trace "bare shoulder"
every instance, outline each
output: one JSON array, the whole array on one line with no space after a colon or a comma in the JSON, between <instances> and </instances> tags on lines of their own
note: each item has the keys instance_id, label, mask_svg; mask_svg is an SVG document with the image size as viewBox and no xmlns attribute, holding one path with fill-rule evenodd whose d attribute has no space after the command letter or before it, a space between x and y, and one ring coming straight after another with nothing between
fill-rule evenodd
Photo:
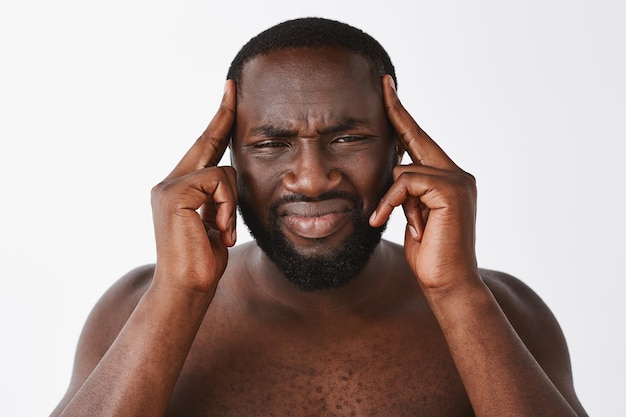
<instances>
[{"instance_id":1,"label":"bare shoulder","mask_svg":"<svg viewBox=\"0 0 626 417\"><path fill-rule=\"evenodd\" d=\"M151 284L154 271L154 265L148 264L134 269L127 273L116 281L103 295L94 307L87 320L83 333L89 330L89 326L96 325L101 338L110 339L111 344L134 309L142 296Z\"/></svg>"},{"instance_id":2,"label":"bare shoulder","mask_svg":"<svg viewBox=\"0 0 626 417\"><path fill-rule=\"evenodd\" d=\"M537 293L521 280L513 276L503 272L485 269L480 269L481 276L491 291L505 313L514 326L523 328L525 324L533 323L534 330L537 330L537 325L544 326L556 331L558 327L557 321L549 308Z\"/></svg>"},{"instance_id":3,"label":"bare shoulder","mask_svg":"<svg viewBox=\"0 0 626 417\"><path fill-rule=\"evenodd\" d=\"M499 271L481 268L480 273L481 277L496 297L503 308L511 307L512 308L521 308L536 307L542 309L546 309L547 307L536 293L536 292L521 280L509 274ZM536 309L532 308L533 312Z\"/></svg>"},{"instance_id":4,"label":"bare shoulder","mask_svg":"<svg viewBox=\"0 0 626 417\"><path fill-rule=\"evenodd\" d=\"M572 404L579 403L574 390L570 358L565 337L555 316L538 294L522 281L506 273L491 270L481 269L480 273L484 281L490 289L502 309L521 339L555 385ZM582 409L581 405L578 409Z\"/></svg>"},{"instance_id":5,"label":"bare shoulder","mask_svg":"<svg viewBox=\"0 0 626 417\"><path fill-rule=\"evenodd\" d=\"M116 281L102 296L93 308L86 321L80 336L76 350L71 380L67 393L56 410L62 409L65 403L82 384L97 365L111 345L130 316L139 301L151 283L155 265L145 265L132 270Z\"/></svg>"},{"instance_id":6,"label":"bare shoulder","mask_svg":"<svg viewBox=\"0 0 626 417\"><path fill-rule=\"evenodd\" d=\"M95 305L87 319L79 341L77 356L81 354L99 360L112 343L145 292L151 284L154 271L154 265L144 265L130 271L119 279L106 291Z\"/></svg>"},{"instance_id":7,"label":"bare shoulder","mask_svg":"<svg viewBox=\"0 0 626 417\"><path fill-rule=\"evenodd\" d=\"M529 349L545 340L564 342L562 333L557 321L551 311L538 294L521 280L509 274L492 270L480 269L481 276L491 291L509 320L525 343L530 344Z\"/></svg>"},{"instance_id":8,"label":"bare shoulder","mask_svg":"<svg viewBox=\"0 0 626 417\"><path fill-rule=\"evenodd\" d=\"M134 309L141 297L150 285L154 271L154 265L145 265L132 270L117 280L111 286L101 297L92 310L88 318L83 331L89 330L89 326L93 325L97 325L100 333L104 330L112 330L117 336L116 328L123 326L126 321Z\"/></svg>"},{"instance_id":9,"label":"bare shoulder","mask_svg":"<svg viewBox=\"0 0 626 417\"><path fill-rule=\"evenodd\" d=\"M102 296L93 308L87 319L82 331L77 348L73 379L81 380L83 376L88 376L112 344L141 299L152 283L155 268L155 264L147 264L134 269L117 280ZM242 267L245 254L245 249L248 245L243 244L231 249L229 253L229 263L223 278L239 274ZM220 282L221 293L229 293L228 284Z\"/></svg>"}]
</instances>

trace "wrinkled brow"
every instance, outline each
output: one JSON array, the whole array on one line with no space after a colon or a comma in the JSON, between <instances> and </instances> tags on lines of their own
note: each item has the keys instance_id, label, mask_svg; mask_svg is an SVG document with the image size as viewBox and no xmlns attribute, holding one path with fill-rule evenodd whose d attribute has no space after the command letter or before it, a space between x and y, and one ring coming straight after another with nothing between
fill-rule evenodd
<instances>
[{"instance_id":1,"label":"wrinkled brow","mask_svg":"<svg viewBox=\"0 0 626 417\"><path fill-rule=\"evenodd\" d=\"M271 124L264 124L259 126L253 127L250 131L250 136L263 137L277 137L279 138L294 137L298 136L298 129L295 128L289 125ZM370 120L366 118L354 117L347 117L331 125L325 126L317 130L317 134L327 134L345 131L366 127L370 125Z\"/></svg>"}]
</instances>

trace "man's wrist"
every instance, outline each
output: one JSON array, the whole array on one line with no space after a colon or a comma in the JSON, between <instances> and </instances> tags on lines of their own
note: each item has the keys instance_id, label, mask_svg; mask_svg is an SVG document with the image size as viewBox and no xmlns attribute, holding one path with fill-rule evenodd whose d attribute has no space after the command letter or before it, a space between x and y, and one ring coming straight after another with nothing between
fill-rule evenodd
<instances>
[{"instance_id":1,"label":"man's wrist","mask_svg":"<svg viewBox=\"0 0 626 417\"><path fill-rule=\"evenodd\" d=\"M432 288L422 288L425 297L440 322L448 318L456 321L460 318L466 317L469 310L476 311L482 307L492 306L495 301L491 292L480 276L477 270L474 272L469 272L462 277L455 280L446 285Z\"/></svg>"}]
</instances>

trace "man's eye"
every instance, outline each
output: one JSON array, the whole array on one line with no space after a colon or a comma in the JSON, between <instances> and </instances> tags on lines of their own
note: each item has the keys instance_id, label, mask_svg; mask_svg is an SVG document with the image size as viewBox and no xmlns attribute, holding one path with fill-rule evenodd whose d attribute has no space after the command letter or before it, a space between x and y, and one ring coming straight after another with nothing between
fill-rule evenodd
<instances>
[{"instance_id":1,"label":"man's eye","mask_svg":"<svg viewBox=\"0 0 626 417\"><path fill-rule=\"evenodd\" d=\"M259 156L276 156L282 154L287 150L288 150L290 145L287 141L279 140L264 140L254 143L249 146L249 149Z\"/></svg>"},{"instance_id":2,"label":"man's eye","mask_svg":"<svg viewBox=\"0 0 626 417\"><path fill-rule=\"evenodd\" d=\"M364 146L371 142L376 137L374 136L352 135L348 135L344 136L340 136L333 139L331 143L336 144L342 144L354 146Z\"/></svg>"},{"instance_id":3,"label":"man's eye","mask_svg":"<svg viewBox=\"0 0 626 417\"><path fill-rule=\"evenodd\" d=\"M281 147L288 146L286 143L278 141L263 141L253 144L254 148L259 149L264 149L277 148Z\"/></svg>"},{"instance_id":4,"label":"man's eye","mask_svg":"<svg viewBox=\"0 0 626 417\"><path fill-rule=\"evenodd\" d=\"M348 143L360 141L366 139L365 137L361 136L341 136L343 137L339 137L334 140L335 143Z\"/></svg>"}]
</instances>

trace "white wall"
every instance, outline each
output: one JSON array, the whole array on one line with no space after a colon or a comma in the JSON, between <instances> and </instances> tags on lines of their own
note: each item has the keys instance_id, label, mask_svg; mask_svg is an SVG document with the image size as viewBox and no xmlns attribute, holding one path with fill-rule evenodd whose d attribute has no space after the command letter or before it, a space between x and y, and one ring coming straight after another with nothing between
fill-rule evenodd
<instances>
[{"instance_id":1,"label":"white wall","mask_svg":"<svg viewBox=\"0 0 626 417\"><path fill-rule=\"evenodd\" d=\"M128 269L154 260L149 202L149 188L165 176L208 122L220 100L226 68L240 46L259 31L286 18L313 15L336 18L365 29L386 46L398 70L400 96L416 118L462 167L478 176L480 198L478 253L480 265L514 273L534 288L553 309L569 340L577 389L590 414L612 416L623 414L624 338L623 280L626 276L623 152L626 90L624 52L626 3L608 0L452 1L383 1L371 5L366 1L317 1L305 6L291 1L243 1L235 2L119 0L104 2L30 0L0 5L0 330L0 414L13 417L47 415L62 395L69 380L75 344L89 310L105 289ZM387 237L400 242L403 227L400 210Z\"/></svg>"}]
</instances>

